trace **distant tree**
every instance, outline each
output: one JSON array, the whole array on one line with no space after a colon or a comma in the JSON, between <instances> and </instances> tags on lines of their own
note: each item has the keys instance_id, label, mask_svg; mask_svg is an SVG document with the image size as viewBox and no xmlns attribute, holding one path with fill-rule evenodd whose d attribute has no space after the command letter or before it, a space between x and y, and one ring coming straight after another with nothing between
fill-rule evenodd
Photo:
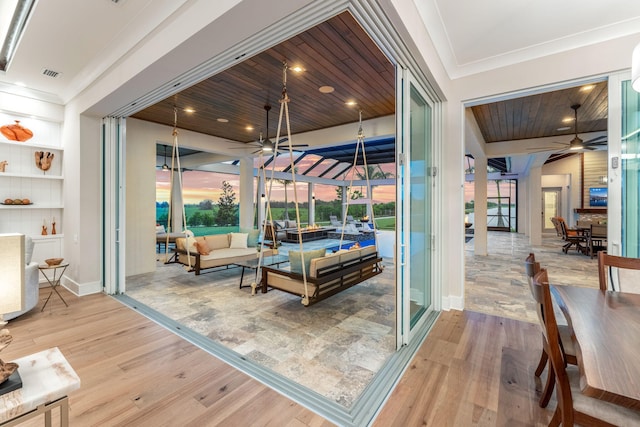
<instances>
[{"instance_id":1,"label":"distant tree","mask_svg":"<svg viewBox=\"0 0 640 427\"><path fill-rule=\"evenodd\" d=\"M211 210L213 206L213 204L212 200L208 199L204 200L199 203L199 209L202 210Z\"/></svg>"},{"instance_id":2,"label":"distant tree","mask_svg":"<svg viewBox=\"0 0 640 427\"><path fill-rule=\"evenodd\" d=\"M193 226L198 226L202 225L203 221L203 215L200 211L195 211L188 219L188 225Z\"/></svg>"},{"instance_id":3,"label":"distant tree","mask_svg":"<svg viewBox=\"0 0 640 427\"><path fill-rule=\"evenodd\" d=\"M218 206L218 210L215 221L218 225L226 225L228 224L233 225L237 224L236 202L235 203L236 196L231 184L227 181L222 181L222 188L223 191L219 199Z\"/></svg>"}]
</instances>

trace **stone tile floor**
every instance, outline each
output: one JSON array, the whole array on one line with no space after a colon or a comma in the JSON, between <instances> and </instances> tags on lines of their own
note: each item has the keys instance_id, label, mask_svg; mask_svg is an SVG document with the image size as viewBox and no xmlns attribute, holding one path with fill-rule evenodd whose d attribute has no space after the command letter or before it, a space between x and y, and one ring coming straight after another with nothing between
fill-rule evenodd
<instances>
[{"instance_id":1,"label":"stone tile floor","mask_svg":"<svg viewBox=\"0 0 640 427\"><path fill-rule=\"evenodd\" d=\"M395 279L392 257L385 262L385 273L311 307L305 308L295 296L277 291L251 296L249 287L239 289L240 268L233 268L194 276L179 265L158 263L158 270L154 273L127 277L127 295L203 335L345 407L350 407L395 349ZM465 244L465 309L531 322L538 322L524 273L523 261L532 250L543 267L548 269L551 281L558 284L598 287L597 261L574 251L565 254L561 252L562 242L556 235L544 237L542 245L533 247L528 244L528 237L517 233L489 232L488 256L475 256L473 248L474 238ZM256 277L246 273L244 285L249 285Z\"/></svg>"},{"instance_id":2,"label":"stone tile floor","mask_svg":"<svg viewBox=\"0 0 640 427\"><path fill-rule=\"evenodd\" d=\"M547 268L551 284L598 287L597 260L573 250L566 254L562 252L563 241L555 235L544 236L540 246L531 246L528 237L518 233L488 232L488 256L475 256L473 247L475 238L465 243L465 309L505 317L531 322L538 322L535 306L531 296L524 272L524 260L530 252L534 253L542 268Z\"/></svg>"}]
</instances>

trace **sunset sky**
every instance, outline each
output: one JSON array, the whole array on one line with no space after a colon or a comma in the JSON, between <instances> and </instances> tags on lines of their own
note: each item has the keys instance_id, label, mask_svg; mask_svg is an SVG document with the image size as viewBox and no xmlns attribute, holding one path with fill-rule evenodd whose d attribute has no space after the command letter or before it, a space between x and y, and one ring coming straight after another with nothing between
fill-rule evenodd
<instances>
[{"instance_id":1,"label":"sunset sky","mask_svg":"<svg viewBox=\"0 0 640 427\"><path fill-rule=\"evenodd\" d=\"M196 171L187 171L182 174L183 186L183 197L186 204L195 204L208 199L217 203L222 193L222 181L229 181L236 193L236 200L238 200L241 189L239 187L239 177L235 175ZM171 172L159 170L156 173L157 191L156 189L156 201L168 201L170 189L169 182ZM385 203L395 200L395 186L378 186L373 189L374 203ZM334 186L318 185L317 183L314 187L316 200L332 201L336 199L336 191ZM284 185L274 183L272 190L272 200L284 201ZM307 202L307 183L300 183L298 187L298 197L301 202ZM293 186L288 184L287 189L289 202L294 200Z\"/></svg>"}]
</instances>

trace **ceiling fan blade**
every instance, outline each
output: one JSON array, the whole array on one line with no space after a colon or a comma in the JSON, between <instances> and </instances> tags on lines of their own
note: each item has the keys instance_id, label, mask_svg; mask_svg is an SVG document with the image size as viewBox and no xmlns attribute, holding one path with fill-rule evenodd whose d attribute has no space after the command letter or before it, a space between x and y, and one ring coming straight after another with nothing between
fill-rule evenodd
<instances>
[{"instance_id":1,"label":"ceiling fan blade","mask_svg":"<svg viewBox=\"0 0 640 427\"><path fill-rule=\"evenodd\" d=\"M602 142L606 143L607 135L603 135L584 141L585 146L587 144L592 144L596 142ZM604 140L606 141L601 141Z\"/></svg>"}]
</instances>

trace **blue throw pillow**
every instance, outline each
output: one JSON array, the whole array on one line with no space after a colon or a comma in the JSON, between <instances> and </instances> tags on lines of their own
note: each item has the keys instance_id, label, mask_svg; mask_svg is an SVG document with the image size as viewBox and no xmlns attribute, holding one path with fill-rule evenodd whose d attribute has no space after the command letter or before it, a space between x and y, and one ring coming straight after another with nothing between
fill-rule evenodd
<instances>
[{"instance_id":1,"label":"blue throw pillow","mask_svg":"<svg viewBox=\"0 0 640 427\"><path fill-rule=\"evenodd\" d=\"M306 275L309 276L310 265L311 259L324 257L326 252L325 248L301 252L299 251L290 251L288 252L290 267L290 271L295 273L302 274L302 262L304 262L305 270Z\"/></svg>"},{"instance_id":2,"label":"blue throw pillow","mask_svg":"<svg viewBox=\"0 0 640 427\"><path fill-rule=\"evenodd\" d=\"M242 228L241 227L240 232L249 234L248 235L247 242L247 247L257 247L258 245L259 238L260 234L260 230L258 229Z\"/></svg>"}]
</instances>

